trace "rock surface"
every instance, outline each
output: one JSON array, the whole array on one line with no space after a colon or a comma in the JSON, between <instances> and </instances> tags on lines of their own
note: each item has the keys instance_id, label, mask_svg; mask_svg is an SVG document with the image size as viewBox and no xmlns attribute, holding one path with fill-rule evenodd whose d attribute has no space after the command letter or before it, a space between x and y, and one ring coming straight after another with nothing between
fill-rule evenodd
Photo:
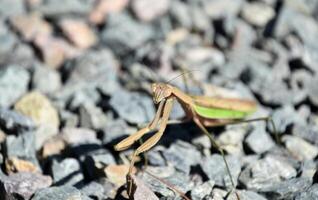
<instances>
[{"instance_id":1,"label":"rock surface","mask_svg":"<svg viewBox=\"0 0 318 200\"><path fill-rule=\"evenodd\" d=\"M47 188L52 185L52 180L49 176L45 176L41 174L35 173L25 172L21 172L19 173L13 174L0 180L1 188L1 199L14 199L18 197L25 199L30 199L33 194L41 189L46 188Z\"/></svg>"},{"instance_id":2,"label":"rock surface","mask_svg":"<svg viewBox=\"0 0 318 200\"><path fill-rule=\"evenodd\" d=\"M2 94L0 98L0 106L3 107L9 107L23 95L27 90L28 85L30 80L30 76L25 69L17 67L18 66L9 66L0 70L0 89L1 87Z\"/></svg>"}]
</instances>

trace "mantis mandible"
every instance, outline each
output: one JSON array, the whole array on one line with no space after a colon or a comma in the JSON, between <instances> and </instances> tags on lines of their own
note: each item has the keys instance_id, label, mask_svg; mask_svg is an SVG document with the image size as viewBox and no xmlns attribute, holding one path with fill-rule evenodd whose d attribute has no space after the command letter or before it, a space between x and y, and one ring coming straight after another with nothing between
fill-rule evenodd
<instances>
[{"instance_id":1,"label":"mantis mandible","mask_svg":"<svg viewBox=\"0 0 318 200\"><path fill-rule=\"evenodd\" d=\"M223 125L260 120L267 120L270 118L261 118L241 121L247 116L256 110L256 105L255 101L232 98L209 97L205 96L192 96L188 95L172 85L164 83L154 83L150 86L153 93L153 100L155 104L159 104L154 119L145 127L124 139L115 146L115 150L120 151L127 149L135 142L141 138L142 136L151 131L157 130L157 132L136 149L132 157L129 171L127 177L129 178L132 172L134 165L137 156L153 147L161 138L168 123L168 121L174 102L178 100L185 112L187 120L193 120L196 125L201 129L203 133L207 135L211 141L212 145L218 149L222 155L225 163L226 169L229 175L234 190L236 188L228 166L223 149L218 144L212 135L208 131L206 127L224 126ZM131 192L131 186L128 191L129 196Z\"/></svg>"}]
</instances>

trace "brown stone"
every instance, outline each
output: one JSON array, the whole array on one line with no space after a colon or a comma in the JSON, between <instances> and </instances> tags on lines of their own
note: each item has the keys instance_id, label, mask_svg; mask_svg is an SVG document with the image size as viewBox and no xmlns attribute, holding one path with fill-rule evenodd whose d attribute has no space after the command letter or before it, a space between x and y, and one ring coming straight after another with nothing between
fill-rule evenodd
<instances>
[{"instance_id":1,"label":"brown stone","mask_svg":"<svg viewBox=\"0 0 318 200\"><path fill-rule=\"evenodd\" d=\"M42 149L42 157L45 158L49 157L50 156L59 154L64 150L66 145L64 141L61 137L53 137L45 142Z\"/></svg>"},{"instance_id":2,"label":"brown stone","mask_svg":"<svg viewBox=\"0 0 318 200\"><path fill-rule=\"evenodd\" d=\"M29 93L24 96L15 104L14 109L19 112L33 119L36 124L50 124L57 128L59 125L59 118L57 110L55 108L47 97L39 92L35 91Z\"/></svg>"},{"instance_id":3,"label":"brown stone","mask_svg":"<svg viewBox=\"0 0 318 200\"><path fill-rule=\"evenodd\" d=\"M145 200L143 199L152 200L159 200L159 199L154 193L142 180L137 177L133 175L132 174L131 178L133 182L133 192L131 196L132 196L134 200Z\"/></svg>"},{"instance_id":4,"label":"brown stone","mask_svg":"<svg viewBox=\"0 0 318 200\"><path fill-rule=\"evenodd\" d=\"M10 158L6 159L5 163L6 171L9 175L10 174L18 172L39 172L39 171L38 167L33 164L32 162L25 160L20 159L15 157Z\"/></svg>"},{"instance_id":5,"label":"brown stone","mask_svg":"<svg viewBox=\"0 0 318 200\"><path fill-rule=\"evenodd\" d=\"M6 138L6 135L4 131L0 129L0 143L4 142Z\"/></svg>"},{"instance_id":6,"label":"brown stone","mask_svg":"<svg viewBox=\"0 0 318 200\"><path fill-rule=\"evenodd\" d=\"M173 46L174 45L184 40L188 37L189 33L187 29L182 28L178 28L178 29L173 30L168 33L166 39L166 40L169 44Z\"/></svg>"},{"instance_id":7,"label":"brown stone","mask_svg":"<svg viewBox=\"0 0 318 200\"><path fill-rule=\"evenodd\" d=\"M29 41L33 41L36 37L40 35L44 35L47 36L52 34L52 28L50 24L43 19L41 15L34 13L29 15L25 15L15 16L10 19L10 22L15 29L22 35L25 40Z\"/></svg>"},{"instance_id":8,"label":"brown stone","mask_svg":"<svg viewBox=\"0 0 318 200\"><path fill-rule=\"evenodd\" d=\"M119 187L120 186L124 184L125 184L126 180L126 176L129 170L129 165L108 165L104 170L105 174L109 181ZM133 170L132 174L135 174L136 172L136 168L133 168Z\"/></svg>"},{"instance_id":9,"label":"brown stone","mask_svg":"<svg viewBox=\"0 0 318 200\"><path fill-rule=\"evenodd\" d=\"M147 22L151 21L161 16L167 12L169 8L170 0L159 0L161 1L153 0L132 0L132 4L131 5L135 15L141 20Z\"/></svg>"},{"instance_id":10,"label":"brown stone","mask_svg":"<svg viewBox=\"0 0 318 200\"><path fill-rule=\"evenodd\" d=\"M64 40L60 38L56 38L52 36L48 36L38 35L35 39L34 44L39 48L42 55L42 58L45 63L49 66L53 68L59 68L65 60L65 59L69 58L73 58L77 56L81 53L81 51L75 48L68 43Z\"/></svg>"},{"instance_id":11,"label":"brown stone","mask_svg":"<svg viewBox=\"0 0 318 200\"><path fill-rule=\"evenodd\" d=\"M94 23L95 24L102 24L105 20L107 14L112 13L119 12L121 11L128 5L129 1L130 0L115 0L117 1L111 0L99 0L95 7L90 14L89 18L90 22Z\"/></svg>"},{"instance_id":12,"label":"brown stone","mask_svg":"<svg viewBox=\"0 0 318 200\"><path fill-rule=\"evenodd\" d=\"M44 141L50 138L58 133L59 125L59 117L58 112L47 97L39 92L35 91L29 93L24 96L15 104L14 109L19 112L33 119L37 126L36 137L36 148L39 149L43 145Z\"/></svg>"},{"instance_id":13,"label":"brown stone","mask_svg":"<svg viewBox=\"0 0 318 200\"><path fill-rule=\"evenodd\" d=\"M63 54L63 49L56 43L52 37L40 36L38 37L37 37L35 41L35 45L40 49L42 56L43 61L49 66L53 68L57 68L60 66L61 66L65 59L64 52Z\"/></svg>"},{"instance_id":14,"label":"brown stone","mask_svg":"<svg viewBox=\"0 0 318 200\"><path fill-rule=\"evenodd\" d=\"M94 32L86 23L81 20L71 19L64 19L60 22L60 26L63 32L70 41L76 46L82 49L84 49L88 48L92 46L97 43L97 38Z\"/></svg>"}]
</instances>

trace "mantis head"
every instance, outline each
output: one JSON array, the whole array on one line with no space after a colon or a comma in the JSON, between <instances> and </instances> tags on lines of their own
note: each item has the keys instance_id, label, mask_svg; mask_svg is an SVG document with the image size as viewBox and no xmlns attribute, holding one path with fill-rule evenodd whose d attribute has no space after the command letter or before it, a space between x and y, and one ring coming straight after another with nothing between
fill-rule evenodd
<instances>
[{"instance_id":1,"label":"mantis head","mask_svg":"<svg viewBox=\"0 0 318 200\"><path fill-rule=\"evenodd\" d=\"M153 83L151 86L151 87L153 94L153 100L155 104L157 104L164 100L172 94L172 86L169 85L164 83Z\"/></svg>"}]
</instances>

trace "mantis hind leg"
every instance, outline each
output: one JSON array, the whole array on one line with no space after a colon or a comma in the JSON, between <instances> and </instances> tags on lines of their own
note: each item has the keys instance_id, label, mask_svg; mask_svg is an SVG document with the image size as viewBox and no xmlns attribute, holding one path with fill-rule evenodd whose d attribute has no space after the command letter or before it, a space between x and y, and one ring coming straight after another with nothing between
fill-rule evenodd
<instances>
[{"instance_id":1,"label":"mantis hind leg","mask_svg":"<svg viewBox=\"0 0 318 200\"><path fill-rule=\"evenodd\" d=\"M274 134L275 139L278 144L280 144L280 139L274 122L272 118L270 117L259 117L261 118L256 118L244 120L230 121L220 122L214 121L210 121L208 120L203 123L204 124L207 126L212 127L222 126L234 124L248 123L252 122L261 121L265 121L266 123L270 123L272 127Z\"/></svg>"},{"instance_id":2,"label":"mantis hind leg","mask_svg":"<svg viewBox=\"0 0 318 200\"><path fill-rule=\"evenodd\" d=\"M225 157L225 155L224 151L220 146L215 139L212 134L211 135L202 123L201 123L200 119L196 116L194 116L193 120L205 135L207 135L211 142L214 147L220 152L226 167L226 170L229 176L231 182L232 188L235 192L237 199L240 199L238 194L235 190L236 186L235 186L233 178L227 161Z\"/></svg>"}]
</instances>

